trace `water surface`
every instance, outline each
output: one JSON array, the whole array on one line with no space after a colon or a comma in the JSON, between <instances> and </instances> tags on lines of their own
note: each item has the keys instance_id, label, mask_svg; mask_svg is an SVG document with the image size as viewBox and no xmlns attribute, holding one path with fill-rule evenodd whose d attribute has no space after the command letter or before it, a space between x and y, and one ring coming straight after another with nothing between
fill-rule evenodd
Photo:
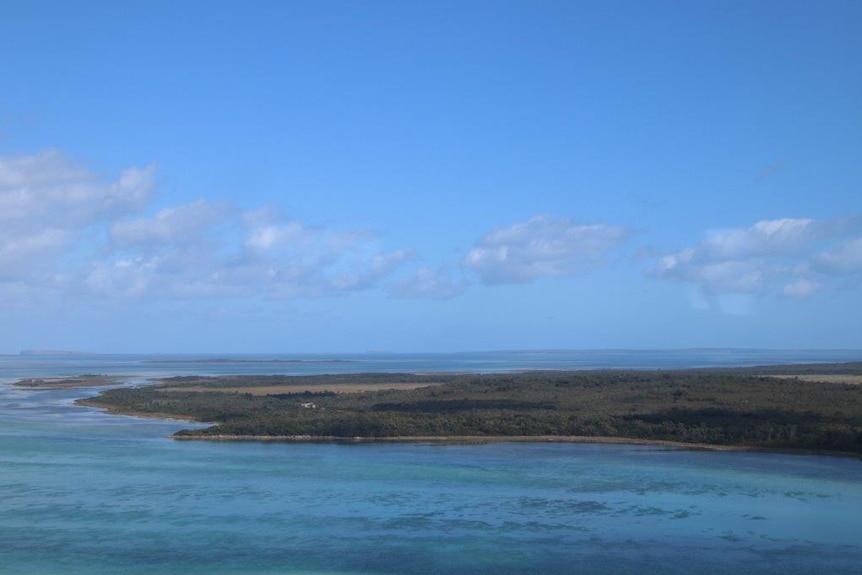
<instances>
[{"instance_id":1,"label":"water surface","mask_svg":"<svg viewBox=\"0 0 862 575\"><path fill-rule=\"evenodd\" d=\"M319 573L463 575L485 573L600 574L858 573L862 558L862 463L859 459L774 454L693 452L650 447L564 444L410 445L277 444L174 442L166 437L189 423L108 415L71 404L83 392L19 390L4 385L0 387L0 574L268 574ZM138 368L183 372L201 364L146 364L137 358L100 363L90 359L90 372L142 373ZM82 366L67 358L49 366L57 373ZM292 367L320 372L321 364L301 363Z\"/></svg>"}]
</instances>

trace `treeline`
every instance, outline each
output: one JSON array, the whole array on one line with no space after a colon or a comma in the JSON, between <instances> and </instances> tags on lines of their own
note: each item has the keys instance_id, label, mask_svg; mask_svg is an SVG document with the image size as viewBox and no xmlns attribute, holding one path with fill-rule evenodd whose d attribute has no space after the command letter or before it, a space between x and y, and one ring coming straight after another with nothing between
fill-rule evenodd
<instances>
[{"instance_id":1,"label":"treeline","mask_svg":"<svg viewBox=\"0 0 862 575\"><path fill-rule=\"evenodd\" d=\"M364 374L291 377L279 376L187 377L166 379L154 386L110 390L86 402L122 412L183 417L215 424L207 429L178 432L182 436L236 435L241 436L309 436L339 438L377 438L407 436L601 436L667 440L684 442L862 453L862 385L802 382L791 378L775 378L754 370L537 372L496 374ZM327 391L257 395L240 391L244 387L288 385L328 385L390 382L428 383L428 388L337 394Z\"/></svg>"}]
</instances>

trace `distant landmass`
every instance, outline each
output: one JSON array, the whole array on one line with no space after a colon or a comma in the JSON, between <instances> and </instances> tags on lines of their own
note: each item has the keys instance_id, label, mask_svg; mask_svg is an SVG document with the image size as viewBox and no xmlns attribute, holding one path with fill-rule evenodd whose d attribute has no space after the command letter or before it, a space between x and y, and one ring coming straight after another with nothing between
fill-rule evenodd
<instances>
[{"instance_id":1,"label":"distant landmass","mask_svg":"<svg viewBox=\"0 0 862 575\"><path fill-rule=\"evenodd\" d=\"M236 364L250 363L279 364L283 363L292 364L318 364L341 363L359 363L355 360L333 358L329 359L256 359L234 358L203 358L199 359L158 359L146 360L142 363L157 364L165 364L169 365L178 364L190 364L227 363Z\"/></svg>"},{"instance_id":2,"label":"distant landmass","mask_svg":"<svg viewBox=\"0 0 862 575\"><path fill-rule=\"evenodd\" d=\"M26 349L20 351L18 355L25 356L89 356L94 355L96 353L76 350L48 349Z\"/></svg>"}]
</instances>

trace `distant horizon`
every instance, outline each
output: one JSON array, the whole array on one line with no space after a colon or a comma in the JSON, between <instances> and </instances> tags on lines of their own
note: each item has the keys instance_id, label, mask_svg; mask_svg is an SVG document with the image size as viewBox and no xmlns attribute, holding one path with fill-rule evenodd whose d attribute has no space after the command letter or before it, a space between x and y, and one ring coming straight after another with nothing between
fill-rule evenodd
<instances>
[{"instance_id":1,"label":"distant horizon","mask_svg":"<svg viewBox=\"0 0 862 575\"><path fill-rule=\"evenodd\" d=\"M6 356L109 356L113 355L134 356L204 356L209 357L222 356L228 358L232 356L308 356L341 355L449 355L524 353L588 353L621 352L625 353L722 351L759 352L856 352L862 353L862 347L858 348L770 348L748 347L680 347L678 348L531 348L485 349L446 351L424 351L420 350L404 351L382 350L344 351L310 351L302 352L280 351L238 351L234 352L222 351L145 351L109 352L63 349L23 349L15 353L0 353Z\"/></svg>"}]
</instances>

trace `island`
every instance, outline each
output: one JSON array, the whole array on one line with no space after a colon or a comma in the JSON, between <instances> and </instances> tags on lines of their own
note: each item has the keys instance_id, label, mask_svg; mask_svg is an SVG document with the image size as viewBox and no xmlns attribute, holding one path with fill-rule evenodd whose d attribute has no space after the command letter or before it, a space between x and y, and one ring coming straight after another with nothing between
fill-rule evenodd
<instances>
[{"instance_id":1,"label":"island","mask_svg":"<svg viewBox=\"0 0 862 575\"><path fill-rule=\"evenodd\" d=\"M40 389L76 389L92 387L98 387L118 385L124 379L120 376L97 374L83 374L78 376L62 377L24 378L15 382L14 386L23 388Z\"/></svg>"},{"instance_id":2,"label":"island","mask_svg":"<svg viewBox=\"0 0 862 575\"><path fill-rule=\"evenodd\" d=\"M178 431L175 439L282 441L531 441L662 442L694 448L788 450L862 455L862 363L849 363L723 369L556 371L473 374L437 373L427 374L369 373L304 376L185 376L165 378L147 386L114 388L78 402L116 413L184 419L211 424L207 427Z\"/></svg>"}]
</instances>

